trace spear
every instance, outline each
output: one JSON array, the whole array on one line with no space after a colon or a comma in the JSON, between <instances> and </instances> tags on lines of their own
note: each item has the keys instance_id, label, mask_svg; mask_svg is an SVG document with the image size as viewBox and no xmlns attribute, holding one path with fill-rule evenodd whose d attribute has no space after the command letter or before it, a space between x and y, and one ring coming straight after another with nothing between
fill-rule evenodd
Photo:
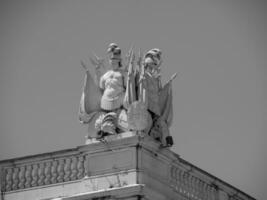
<instances>
[{"instance_id":1,"label":"spear","mask_svg":"<svg viewBox=\"0 0 267 200\"><path fill-rule=\"evenodd\" d=\"M142 61L143 57L143 52L142 54L141 49L139 49L138 56L137 64L139 68L138 69L139 72L141 69L142 63L143 65Z\"/></svg>"},{"instance_id":2,"label":"spear","mask_svg":"<svg viewBox=\"0 0 267 200\"><path fill-rule=\"evenodd\" d=\"M132 75L130 74L133 74L134 66L134 62L135 56L133 52L133 46L132 46L127 55L127 59L128 59L127 63L128 67L128 77Z\"/></svg>"},{"instance_id":3,"label":"spear","mask_svg":"<svg viewBox=\"0 0 267 200\"><path fill-rule=\"evenodd\" d=\"M167 82L166 84L170 83L172 81L176 78L177 74L178 73L174 73L171 77Z\"/></svg>"},{"instance_id":4,"label":"spear","mask_svg":"<svg viewBox=\"0 0 267 200\"><path fill-rule=\"evenodd\" d=\"M133 54L133 44L126 55L126 66L129 66L131 58L132 52Z\"/></svg>"},{"instance_id":5,"label":"spear","mask_svg":"<svg viewBox=\"0 0 267 200\"><path fill-rule=\"evenodd\" d=\"M129 105L136 100L135 86L135 82L133 76L134 76L133 72L134 66L134 59L133 46L128 53L127 57L128 67L127 79L126 92L126 99L125 99L128 105Z\"/></svg>"}]
</instances>

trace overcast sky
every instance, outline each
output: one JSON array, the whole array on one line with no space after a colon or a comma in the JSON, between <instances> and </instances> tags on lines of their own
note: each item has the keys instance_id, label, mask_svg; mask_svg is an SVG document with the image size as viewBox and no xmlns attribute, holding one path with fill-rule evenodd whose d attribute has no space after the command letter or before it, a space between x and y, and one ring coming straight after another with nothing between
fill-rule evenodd
<instances>
[{"instance_id":1,"label":"overcast sky","mask_svg":"<svg viewBox=\"0 0 267 200\"><path fill-rule=\"evenodd\" d=\"M22 1L2 0L0 4L0 160L75 147L84 144L87 127L79 124L77 114L84 76L79 60L84 60L90 66L89 57L93 52L103 57L109 43L116 41L125 53L132 45L145 51L154 48L160 48L163 53L162 78L165 83L174 72L180 73L173 83L174 101L174 121L171 131L175 144L172 149L184 159L227 182L258 199L267 199L266 185L267 181L266 115L267 111L266 92L267 84L266 75L266 5L264 1L234 0L175 0L171 1L143 0L116 0L68 1L26 0Z\"/></svg>"}]
</instances>

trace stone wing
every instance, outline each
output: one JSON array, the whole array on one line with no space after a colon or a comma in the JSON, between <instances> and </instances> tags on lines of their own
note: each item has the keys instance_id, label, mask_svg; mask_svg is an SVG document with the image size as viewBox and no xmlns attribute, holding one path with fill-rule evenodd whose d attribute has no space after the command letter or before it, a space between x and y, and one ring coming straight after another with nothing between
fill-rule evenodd
<instances>
[{"instance_id":1,"label":"stone wing","mask_svg":"<svg viewBox=\"0 0 267 200\"><path fill-rule=\"evenodd\" d=\"M100 100L102 95L102 91L101 90L95 82L94 78L92 76L88 70L86 72L84 84L83 88L83 92L81 97L79 109L79 120L83 123L88 123L91 118L91 114L95 112L100 110Z\"/></svg>"}]
</instances>

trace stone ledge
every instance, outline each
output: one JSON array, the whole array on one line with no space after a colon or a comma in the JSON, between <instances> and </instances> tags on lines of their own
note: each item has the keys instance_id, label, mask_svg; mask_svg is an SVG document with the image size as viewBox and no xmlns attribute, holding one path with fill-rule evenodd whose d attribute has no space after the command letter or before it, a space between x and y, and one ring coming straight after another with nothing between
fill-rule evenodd
<instances>
[{"instance_id":1,"label":"stone ledge","mask_svg":"<svg viewBox=\"0 0 267 200\"><path fill-rule=\"evenodd\" d=\"M90 194L113 189L113 190L121 188L126 188L133 185L136 185L136 178L137 176L135 171L130 171L126 172L101 175L101 176L86 177L80 180L72 181L63 183L59 183L43 186L34 187L20 190L16 190L4 193L5 200L17 200L23 198L28 200L45 199L52 199L56 197L66 197L75 196L86 193Z\"/></svg>"},{"instance_id":2,"label":"stone ledge","mask_svg":"<svg viewBox=\"0 0 267 200\"><path fill-rule=\"evenodd\" d=\"M107 197L112 200L112 199L123 198L135 197L144 195L144 185L140 184L134 184L132 185L127 186L120 188L114 188L103 190L99 190L96 192L90 192L82 193L75 195L67 197L60 197L45 199L40 199L43 200L87 200L95 198Z\"/></svg>"}]
</instances>

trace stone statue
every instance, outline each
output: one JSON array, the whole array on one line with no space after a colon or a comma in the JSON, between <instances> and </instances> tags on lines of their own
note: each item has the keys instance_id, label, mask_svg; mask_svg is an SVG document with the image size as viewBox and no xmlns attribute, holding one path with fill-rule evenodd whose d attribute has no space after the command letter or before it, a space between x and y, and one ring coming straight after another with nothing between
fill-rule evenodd
<instances>
[{"instance_id":1,"label":"stone statue","mask_svg":"<svg viewBox=\"0 0 267 200\"><path fill-rule=\"evenodd\" d=\"M164 146L173 144L172 138L169 134L169 128L171 125L173 116L172 97L172 90L171 86L172 80L176 77L175 73L170 80L162 87L161 80L160 68L162 63L162 52L158 49L151 49L145 54L144 59L144 65L143 63L144 70L145 88L147 96L148 108L147 108L151 115L153 122L153 124L149 134L157 140L159 140Z\"/></svg>"},{"instance_id":2,"label":"stone statue","mask_svg":"<svg viewBox=\"0 0 267 200\"><path fill-rule=\"evenodd\" d=\"M79 118L80 122L88 124L89 137L94 138L101 139L109 135L114 135L129 131L141 131L159 141L164 146L172 146L173 143L172 138L169 134L169 128L171 125L173 116L172 99L172 89L171 84L176 75L175 73L170 80L162 87L160 76L160 69L162 61L162 52L158 49L152 49L146 53L143 58L140 52L137 62L135 62L135 56L132 48L126 56L126 61L124 65L122 59L121 50L117 44L111 43L107 50L109 61L109 66L105 67L104 60L96 57L90 61L95 67L94 71L88 69L82 61L82 65L86 71L85 81L79 109Z\"/></svg>"}]
</instances>

